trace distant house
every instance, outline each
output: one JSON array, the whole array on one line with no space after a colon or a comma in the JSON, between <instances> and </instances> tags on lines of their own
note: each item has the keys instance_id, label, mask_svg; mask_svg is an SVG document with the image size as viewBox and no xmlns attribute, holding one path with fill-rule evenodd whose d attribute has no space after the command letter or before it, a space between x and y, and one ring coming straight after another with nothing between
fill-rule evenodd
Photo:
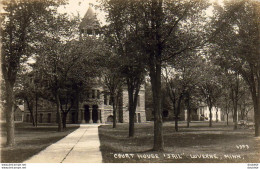
<instances>
[{"instance_id":1,"label":"distant house","mask_svg":"<svg viewBox=\"0 0 260 169\"><path fill-rule=\"evenodd\" d=\"M209 121L210 119L210 111L208 106L206 105L200 105L196 112L195 113L197 117L197 120L200 121ZM212 115L212 121L221 121L221 110L220 108L212 107L212 111L211 109Z\"/></svg>"},{"instance_id":2,"label":"distant house","mask_svg":"<svg viewBox=\"0 0 260 169\"><path fill-rule=\"evenodd\" d=\"M24 119L24 105L18 105L14 104L13 111L14 109L14 121L17 122L22 122L24 121L23 117ZM0 108L1 110L1 117L0 121L5 122L6 118L6 115L4 111L4 106L2 103Z\"/></svg>"},{"instance_id":3,"label":"distant house","mask_svg":"<svg viewBox=\"0 0 260 169\"><path fill-rule=\"evenodd\" d=\"M14 105L14 121L19 122L23 122L24 112L24 105Z\"/></svg>"}]
</instances>

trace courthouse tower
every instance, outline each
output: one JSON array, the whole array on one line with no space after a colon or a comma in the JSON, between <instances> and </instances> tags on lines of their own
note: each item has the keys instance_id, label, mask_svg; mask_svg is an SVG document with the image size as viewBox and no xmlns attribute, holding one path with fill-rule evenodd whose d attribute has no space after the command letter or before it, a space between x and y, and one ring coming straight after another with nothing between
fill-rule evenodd
<instances>
[{"instance_id":1,"label":"courthouse tower","mask_svg":"<svg viewBox=\"0 0 260 169\"><path fill-rule=\"evenodd\" d=\"M80 24L79 28L81 37L88 36L95 36L100 34L100 24L95 13L91 7L89 5L89 7L85 15Z\"/></svg>"}]
</instances>

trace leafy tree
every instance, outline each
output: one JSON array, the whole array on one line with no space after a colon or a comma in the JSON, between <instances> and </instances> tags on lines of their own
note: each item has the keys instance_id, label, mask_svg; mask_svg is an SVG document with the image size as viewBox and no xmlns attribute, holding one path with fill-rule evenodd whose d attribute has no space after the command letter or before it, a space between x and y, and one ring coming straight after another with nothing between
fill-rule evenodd
<instances>
[{"instance_id":1,"label":"leafy tree","mask_svg":"<svg viewBox=\"0 0 260 169\"><path fill-rule=\"evenodd\" d=\"M165 78L167 86L169 96L172 102L175 121L175 131L178 131L178 122L179 116L181 112L181 110L182 102L184 98L185 90L186 86L183 86L181 79L182 79L181 74L171 72L172 75L170 77L170 70L165 69L166 74L166 78Z\"/></svg>"},{"instance_id":2,"label":"leafy tree","mask_svg":"<svg viewBox=\"0 0 260 169\"><path fill-rule=\"evenodd\" d=\"M204 97L204 101L207 105L209 108L209 109L210 115L209 113L210 118L209 123L209 127L212 127L212 109L214 106L217 107L217 103L221 95L222 89L222 87L218 77L218 73L221 71L209 61L205 61L204 64L201 65L202 67L201 71L203 72L202 75L202 81L200 85L200 89L202 94Z\"/></svg>"},{"instance_id":3,"label":"leafy tree","mask_svg":"<svg viewBox=\"0 0 260 169\"><path fill-rule=\"evenodd\" d=\"M1 30L2 34L2 44L1 57L2 69L5 85L5 90L8 94L6 98L6 104L5 108L7 127L7 146L14 146L15 142L14 127L14 114L13 110L14 96L13 89L16 81L17 73L20 68L20 64L27 59L30 55L31 51L30 49L33 42L38 35L37 32L40 32L40 30L35 29L37 24L43 21L46 15L52 15L52 13L56 6L60 4L61 2L51 0L37 1L30 1L24 0L18 1L14 0L8 1L2 1L5 12L4 18L2 18ZM49 8L50 5L54 8Z\"/></svg>"},{"instance_id":4,"label":"leafy tree","mask_svg":"<svg viewBox=\"0 0 260 169\"><path fill-rule=\"evenodd\" d=\"M242 81L240 89L240 98L238 103L240 111L240 114L241 120L248 120L248 114L253 108L253 103L251 98L251 94L247 86L246 82Z\"/></svg>"},{"instance_id":5,"label":"leafy tree","mask_svg":"<svg viewBox=\"0 0 260 169\"><path fill-rule=\"evenodd\" d=\"M199 97L196 95L201 78L200 66L201 62L201 58L196 55L194 51L194 53L189 52L189 56L187 57L180 57L174 59L173 63L168 62L170 63L169 64L165 69L164 78L167 86L167 90L170 98L172 102L175 118L175 130L178 131L178 119L181 112L181 106L183 105L182 102L184 102L187 108L187 126L189 127L190 118L191 112L191 108L195 105L191 104L196 101L194 97ZM174 68L170 66L171 64L175 66Z\"/></svg>"},{"instance_id":6,"label":"leafy tree","mask_svg":"<svg viewBox=\"0 0 260 169\"><path fill-rule=\"evenodd\" d=\"M133 5L131 5L132 9L128 14L125 10L129 1L115 1L111 0L109 1L104 1L108 4L114 2L119 12L114 16L108 15L109 20L118 20L122 21L130 16L137 25L138 34L135 38L137 45L141 47L144 59L143 65L147 65L152 87L153 94L154 110L154 145L153 149L159 151L163 150L163 135L162 128L161 105L161 73L163 63L170 58L176 57L185 50L189 50L197 45L193 42L197 41L204 36L200 36L190 33L197 29L193 25L192 28L190 22L192 19L194 23L199 23L199 19L204 14L200 12L207 7L207 3L200 1L168 1L156 0L136 1L132 1ZM184 41L182 34L187 32L189 27L189 37ZM131 28L132 24L128 26ZM181 43L186 42L188 43Z\"/></svg>"},{"instance_id":7,"label":"leafy tree","mask_svg":"<svg viewBox=\"0 0 260 169\"><path fill-rule=\"evenodd\" d=\"M116 1L104 1L103 4L109 15L108 19L109 23L106 28L106 41L112 48L114 53L120 57L117 58L121 60L119 66L121 67L119 71L122 77L127 85L128 91L129 113L129 137L134 137L134 129L135 113L137 105L139 91L144 79L145 67L142 63L142 52L139 47L136 43L136 38L138 38L140 30L139 31L139 24L137 19L138 15L130 15L134 13L136 2L132 1L120 2L120 4ZM119 13L124 13L124 16L123 16Z\"/></svg>"},{"instance_id":8,"label":"leafy tree","mask_svg":"<svg viewBox=\"0 0 260 169\"><path fill-rule=\"evenodd\" d=\"M64 81L61 87L60 95L60 99L61 103L60 106L62 113L62 118L63 128L66 128L67 115L73 107L77 107L77 114L79 114L79 102L85 100L90 99L85 97L84 97L91 87L96 83L95 78L100 74L99 72L100 68L97 67L98 63L97 51L101 50L100 49L99 40L94 38L85 38L84 40L76 41L78 40L73 40L67 43L66 52L60 64L66 69L60 71L61 75Z\"/></svg>"},{"instance_id":9,"label":"leafy tree","mask_svg":"<svg viewBox=\"0 0 260 169\"><path fill-rule=\"evenodd\" d=\"M69 74L72 68L76 66L77 62L82 55L80 55L81 50L78 51L78 47L74 44L72 40L74 40L76 35L76 27L77 19L70 20L66 15L59 14L54 17L50 18L47 25L41 25L47 30L44 35L40 40L37 45L38 50L36 63L39 71L43 73L43 82L52 95L52 100L55 101L57 107L58 125L58 131L62 131L62 115L59 109L63 107L62 106L60 101L63 100L62 95L64 96L62 93L66 87L67 88L72 87L71 83L68 82L69 78ZM65 127L65 123L67 113L69 109L65 110L63 109L63 127ZM74 53L76 51L79 53Z\"/></svg>"},{"instance_id":10,"label":"leafy tree","mask_svg":"<svg viewBox=\"0 0 260 169\"><path fill-rule=\"evenodd\" d=\"M114 57L116 57L117 56L112 56L113 59L109 58L111 59L110 61L106 61L106 66L107 66L103 73L103 78L104 84L108 90L113 109L113 128L116 128L117 118L117 111L116 111L120 94L120 91L123 84L122 82L122 78L119 72L118 61L117 63L118 59ZM113 61L111 61L112 59Z\"/></svg>"},{"instance_id":11,"label":"leafy tree","mask_svg":"<svg viewBox=\"0 0 260 169\"><path fill-rule=\"evenodd\" d=\"M260 7L260 3L257 1L245 1L243 0L239 2L235 1L226 2L223 7L224 8L218 7L217 10L217 14L216 18L221 17L225 11L230 11L234 6L237 7L237 11L231 17L226 19L226 22L230 24L222 31L215 40L215 52L221 64L220 65L232 71L236 72L242 76L247 83L252 97L254 108L255 134L255 136L260 136L260 106L259 102L260 98L259 92L260 86L260 80L259 76L260 68L260 47L260 43L259 39L260 35L259 30L260 16L259 12Z\"/></svg>"},{"instance_id":12,"label":"leafy tree","mask_svg":"<svg viewBox=\"0 0 260 169\"><path fill-rule=\"evenodd\" d=\"M240 98L241 93L240 92L240 86L241 80L239 76L236 72L232 72L224 69L225 70L221 72L223 73L219 75L220 82L222 83L222 89L223 95L227 98L221 98L225 100L225 103L222 102L218 100L219 105L225 109L226 111L227 116L228 118L229 110L228 106L232 106L232 110L234 126L234 129L237 129L238 117L238 102Z\"/></svg>"},{"instance_id":13,"label":"leafy tree","mask_svg":"<svg viewBox=\"0 0 260 169\"><path fill-rule=\"evenodd\" d=\"M42 91L43 88L40 83L41 78L39 72L32 70L33 71L28 71L29 67L28 66L30 65L25 65L27 66L23 68L24 70L19 72L17 76L17 80L14 92L15 92L15 100L20 99L24 101L30 113L30 115L33 126L37 127L38 123L38 117L37 119L38 113L38 101L39 97L43 96L43 89ZM46 94L46 93L44 94L45 96Z\"/></svg>"}]
</instances>

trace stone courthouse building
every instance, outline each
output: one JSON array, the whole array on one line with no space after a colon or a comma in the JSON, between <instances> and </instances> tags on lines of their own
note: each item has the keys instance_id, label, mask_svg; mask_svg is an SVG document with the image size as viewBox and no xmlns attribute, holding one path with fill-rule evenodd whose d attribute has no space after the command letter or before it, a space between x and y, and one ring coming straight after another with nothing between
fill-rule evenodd
<instances>
[{"instance_id":1,"label":"stone courthouse building","mask_svg":"<svg viewBox=\"0 0 260 169\"><path fill-rule=\"evenodd\" d=\"M113 110L111 101L108 93L105 86L100 79L96 78L94 87L90 89L86 97L86 99L79 103L79 107L71 109L67 116L67 123L104 123L113 121ZM85 36L90 36L93 38L98 38L100 35L100 25L97 19L96 15L90 7L82 20L82 21L79 27L80 31L80 40L83 40ZM56 105L45 100L41 99L38 105L38 123L53 123L57 122ZM125 85L121 90L119 100L118 102L117 117L118 122L129 122L128 99L128 95L127 88ZM143 84L140 89L138 99L135 118L135 122L146 122L145 105L145 88ZM25 115L24 122L31 122L30 114L27 107L25 110Z\"/></svg>"}]
</instances>

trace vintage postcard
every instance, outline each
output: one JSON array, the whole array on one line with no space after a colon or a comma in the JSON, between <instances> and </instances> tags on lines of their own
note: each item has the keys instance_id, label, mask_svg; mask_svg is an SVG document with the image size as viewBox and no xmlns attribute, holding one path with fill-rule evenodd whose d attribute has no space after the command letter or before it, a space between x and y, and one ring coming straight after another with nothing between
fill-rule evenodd
<instances>
[{"instance_id":1,"label":"vintage postcard","mask_svg":"<svg viewBox=\"0 0 260 169\"><path fill-rule=\"evenodd\" d=\"M1 156L1 168L34 168L40 163L50 163L50 167L67 166L57 163L77 163L79 169L90 163L157 163L184 164L234 163L247 163L243 168L258 169L260 161L260 27L260 1L254 0L96 0L1 0L1 7Z\"/></svg>"}]
</instances>

